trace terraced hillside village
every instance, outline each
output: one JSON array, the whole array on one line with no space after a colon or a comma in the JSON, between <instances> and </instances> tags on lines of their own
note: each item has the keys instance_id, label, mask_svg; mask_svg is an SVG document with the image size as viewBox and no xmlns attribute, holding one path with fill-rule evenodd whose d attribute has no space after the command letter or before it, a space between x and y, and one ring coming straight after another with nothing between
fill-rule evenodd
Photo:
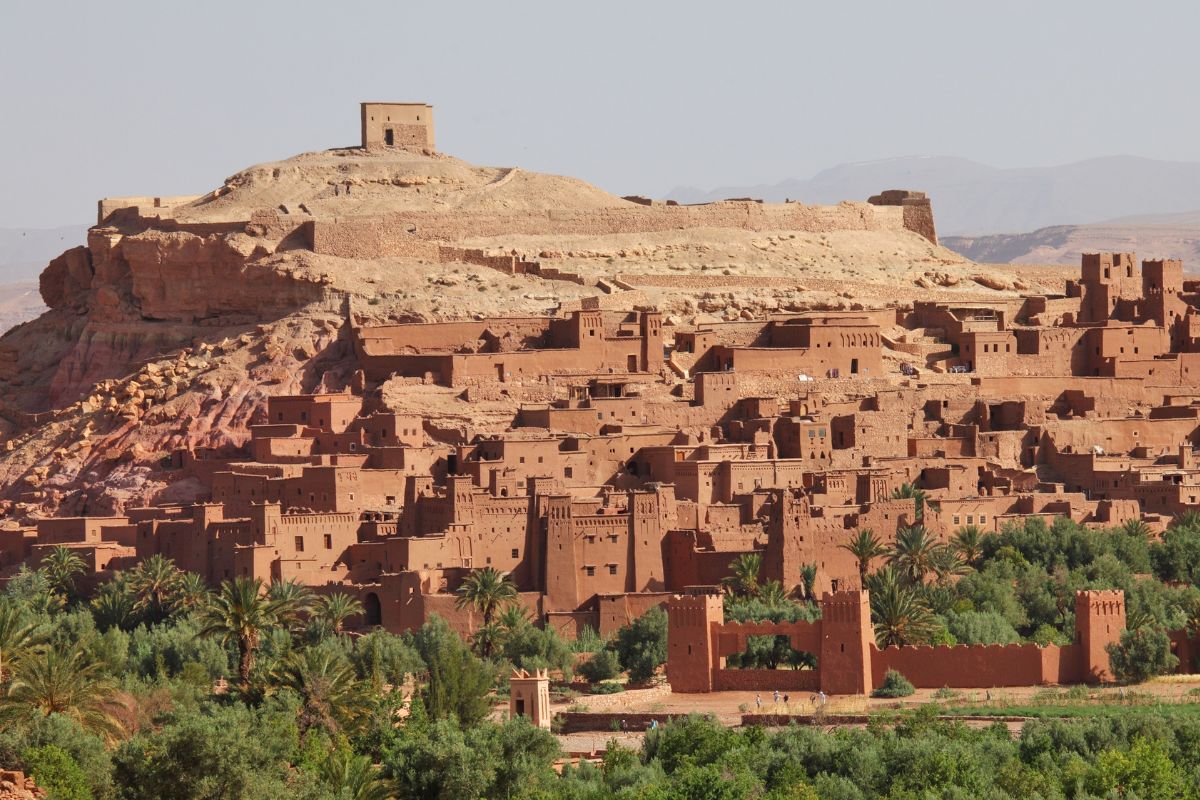
<instances>
[{"instance_id":1,"label":"terraced hillside village","mask_svg":"<svg viewBox=\"0 0 1200 800\"><path fill-rule=\"evenodd\" d=\"M103 198L86 243L53 259L39 278L47 312L1 338L0 566L8 580L73 553L84 567L78 591L95 592L117 576L163 558L213 587L239 578L300 585L318 594L352 596L351 628L411 632L439 617L465 638L491 629L491 613L461 599L481 574L501 577L531 621L565 639L613 635L658 607L667 609L672 646L664 674L676 692L791 689L865 696L901 670L917 687L1035 685L1112 679L1109 652L1127 626L1124 587L1071 586L1047 641L897 651L894 645L940 643L926 634L882 634L869 576L874 567L909 568L909 582L960 575L980 557L979 545L1018 527L1066 523L1081 531L1131 530L1153 541L1196 507L1200 493L1200 288L1174 260L1137 261L1132 253L1080 254L1080 269L972 263L938 245L932 201L918 190L888 188L829 207L735 199L693 206L611 194L572 178L471 165L435 150L432 106L363 103L362 144L249 167L202 196ZM721 588L737 581L809 600L817 621L726 622ZM751 637L781 637L814 657L789 673L734 665ZM1169 632L1176 663L1189 670L1193 643L1182 623Z\"/></svg>"}]
</instances>

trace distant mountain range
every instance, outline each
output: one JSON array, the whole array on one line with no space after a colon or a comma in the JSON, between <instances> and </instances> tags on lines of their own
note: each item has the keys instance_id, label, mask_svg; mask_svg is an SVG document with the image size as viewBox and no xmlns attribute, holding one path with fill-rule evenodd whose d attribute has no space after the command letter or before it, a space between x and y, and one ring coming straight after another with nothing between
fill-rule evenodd
<instances>
[{"instance_id":1,"label":"distant mountain range","mask_svg":"<svg viewBox=\"0 0 1200 800\"><path fill-rule=\"evenodd\" d=\"M1081 252L1134 252L1141 258L1161 257L1183 259L1185 271L1200 272L1200 210L1173 214L1142 215L1083 225L1058 225L1018 234L999 234L971 237L941 237L941 244L978 262L1001 263L1078 264Z\"/></svg>"},{"instance_id":2,"label":"distant mountain range","mask_svg":"<svg viewBox=\"0 0 1200 800\"><path fill-rule=\"evenodd\" d=\"M790 179L771 185L721 187L710 191L686 187L675 188L668 196L680 202L707 202L732 197L755 197L770 201L797 200L808 203L829 204L848 199L863 200L885 188L908 188L927 192L932 201L939 236L958 236L1035 231L1052 226L1077 225L1138 215L1154 217L1200 209L1200 163L1172 162L1128 156L1098 158L1054 167L1003 169L960 158L939 156L917 156L841 165L823 171L808 180Z\"/></svg>"}]
</instances>

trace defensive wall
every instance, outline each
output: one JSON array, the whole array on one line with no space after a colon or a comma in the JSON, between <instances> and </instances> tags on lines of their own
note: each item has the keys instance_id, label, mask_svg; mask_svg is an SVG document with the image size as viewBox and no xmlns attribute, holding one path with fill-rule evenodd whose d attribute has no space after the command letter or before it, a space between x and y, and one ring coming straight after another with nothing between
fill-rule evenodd
<instances>
[{"instance_id":1,"label":"defensive wall","mask_svg":"<svg viewBox=\"0 0 1200 800\"><path fill-rule=\"evenodd\" d=\"M869 593L857 590L826 593L821 600L821 619L811 622L773 623L769 622L735 623L724 621L723 596L710 587L694 587L686 594L672 596L667 605L669 623L667 677L674 692L822 690L829 694L866 694L882 684L887 670L897 669L918 688L980 688L1111 681L1107 645L1117 642L1125 626L1124 596L1122 591L1083 591L1075 593L1076 642L1065 646L1035 644L877 647L871 622ZM786 636L792 649L817 656L816 669L736 669L725 666L727 657L746 651L751 636Z\"/></svg>"},{"instance_id":2,"label":"defensive wall","mask_svg":"<svg viewBox=\"0 0 1200 800\"><path fill-rule=\"evenodd\" d=\"M393 256L437 257L437 242L446 243L474 237L501 237L511 235L576 235L597 236L709 227L755 231L794 230L818 233L845 230L904 230L905 222L902 208L847 202L834 206L811 206L794 203L767 205L754 202L722 202L695 206L630 206L585 210L549 210L510 214L465 214L461 212L401 212L369 218L312 220L311 247L315 252L342 257L363 259Z\"/></svg>"}]
</instances>

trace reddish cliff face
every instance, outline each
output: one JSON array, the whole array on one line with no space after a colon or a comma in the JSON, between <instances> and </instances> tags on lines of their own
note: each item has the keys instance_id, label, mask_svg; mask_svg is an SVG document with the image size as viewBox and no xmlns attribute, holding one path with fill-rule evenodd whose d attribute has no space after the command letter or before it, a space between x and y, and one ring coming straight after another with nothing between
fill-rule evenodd
<instances>
[{"instance_id":1,"label":"reddish cliff face","mask_svg":"<svg viewBox=\"0 0 1200 800\"><path fill-rule=\"evenodd\" d=\"M327 299L327 279L303 267L302 261L275 255L270 242L235 233L204 235L173 231L147 230L127 235L112 227L92 229L87 246L73 248L52 261L42 274L40 284L43 299L51 309L83 318L83 324L56 328L64 345L42 363L21 364L25 373L51 372L43 393L24 393L17 402L28 411L42 411L72 403L97 382L126 374L132 366L197 339L210 339L213 331L278 318L313 303Z\"/></svg>"},{"instance_id":2,"label":"reddish cliff face","mask_svg":"<svg viewBox=\"0 0 1200 800\"><path fill-rule=\"evenodd\" d=\"M50 311L0 338L0 430L5 436L0 458L0 508L14 514L111 511L146 502L163 493L180 500L192 499L195 488L171 472L179 466L177 452L209 447L220 453L240 447L267 394L311 390L325 380L338 380L342 294L330 288L331 278L299 252L275 252L277 242L236 232L200 234L156 229L143 225L93 227L86 246L72 248L50 262L40 277L40 292Z\"/></svg>"}]
</instances>

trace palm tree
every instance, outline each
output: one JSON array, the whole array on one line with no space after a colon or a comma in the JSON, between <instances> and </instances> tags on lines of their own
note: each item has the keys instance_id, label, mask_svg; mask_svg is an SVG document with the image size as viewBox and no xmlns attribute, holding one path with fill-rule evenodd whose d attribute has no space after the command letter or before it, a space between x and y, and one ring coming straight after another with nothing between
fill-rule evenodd
<instances>
[{"instance_id":1,"label":"palm tree","mask_svg":"<svg viewBox=\"0 0 1200 800\"><path fill-rule=\"evenodd\" d=\"M146 621L153 624L164 620L171 615L175 608L181 576L173 561L159 554L154 554L145 560L129 573L129 589L137 596L135 607Z\"/></svg>"},{"instance_id":2,"label":"palm tree","mask_svg":"<svg viewBox=\"0 0 1200 800\"><path fill-rule=\"evenodd\" d=\"M336 652L325 647L313 647L289 655L270 676L274 685L291 689L299 696L301 703L298 713L298 728L302 737L314 726L333 734L354 730L369 712L370 699L350 664Z\"/></svg>"},{"instance_id":3,"label":"palm tree","mask_svg":"<svg viewBox=\"0 0 1200 800\"><path fill-rule=\"evenodd\" d=\"M256 578L239 577L231 581L224 581L216 595L200 610L201 636L218 636L224 644L235 643L239 652L239 678L242 691L248 691L251 671L254 665L255 652L259 644L262 633L267 629L279 623L283 601L273 600L264 595L262 581Z\"/></svg>"},{"instance_id":4,"label":"palm tree","mask_svg":"<svg viewBox=\"0 0 1200 800\"><path fill-rule=\"evenodd\" d=\"M506 607L496 616L495 622L508 634L521 630L528 626L533 624L533 620L528 610L518 605L513 604Z\"/></svg>"},{"instance_id":5,"label":"palm tree","mask_svg":"<svg viewBox=\"0 0 1200 800\"><path fill-rule=\"evenodd\" d=\"M950 540L950 548L959 555L963 562L969 566L974 567L977 563L982 554L982 546L981 541L983 533L979 527L974 525L966 525L958 529Z\"/></svg>"},{"instance_id":6,"label":"palm tree","mask_svg":"<svg viewBox=\"0 0 1200 800\"><path fill-rule=\"evenodd\" d=\"M1128 612L1126 619L1126 628L1131 631L1144 627L1155 625L1157 621L1153 615L1143 607L1138 607Z\"/></svg>"},{"instance_id":7,"label":"palm tree","mask_svg":"<svg viewBox=\"0 0 1200 800\"><path fill-rule=\"evenodd\" d=\"M114 627L127 631L133 630L139 624L135 598L129 588L127 577L124 573L119 573L100 587L90 604L93 616L98 627L104 631Z\"/></svg>"},{"instance_id":8,"label":"palm tree","mask_svg":"<svg viewBox=\"0 0 1200 800\"><path fill-rule=\"evenodd\" d=\"M1193 530L1200 530L1200 512L1193 509L1189 509L1176 514L1173 518L1168 527L1172 529L1179 528L1185 528Z\"/></svg>"},{"instance_id":9,"label":"palm tree","mask_svg":"<svg viewBox=\"0 0 1200 800\"><path fill-rule=\"evenodd\" d=\"M6 677L5 665L19 659L26 650L39 642L40 638L36 626L30 622L25 612L12 602L0 600L0 685L4 684Z\"/></svg>"},{"instance_id":10,"label":"palm tree","mask_svg":"<svg viewBox=\"0 0 1200 800\"><path fill-rule=\"evenodd\" d=\"M923 519L924 509L927 499L927 493L914 485L906 482L892 492L891 499L912 499L914 502L914 509L915 521L919 524Z\"/></svg>"},{"instance_id":11,"label":"palm tree","mask_svg":"<svg viewBox=\"0 0 1200 800\"><path fill-rule=\"evenodd\" d=\"M813 563L802 565L800 572L800 582L798 589L801 599L807 602L815 602L815 586L817 571L817 565Z\"/></svg>"},{"instance_id":12,"label":"palm tree","mask_svg":"<svg viewBox=\"0 0 1200 800\"><path fill-rule=\"evenodd\" d=\"M348 618L362 614L364 610L363 604L356 598L346 593L338 592L319 598L316 616L328 624L335 635L340 635L343 631L345 622Z\"/></svg>"},{"instance_id":13,"label":"palm tree","mask_svg":"<svg viewBox=\"0 0 1200 800\"><path fill-rule=\"evenodd\" d=\"M900 646L927 642L936 629L936 623L932 613L917 590L907 583L891 567L875 573L869 580L871 609L877 645L882 648L892 645Z\"/></svg>"},{"instance_id":14,"label":"palm tree","mask_svg":"<svg viewBox=\"0 0 1200 800\"><path fill-rule=\"evenodd\" d=\"M389 800L394 796L386 780L381 778L379 769L375 766L369 756L356 754L348 748L341 748L331 752L318 766L317 773L321 781L336 793L337 797L349 800Z\"/></svg>"},{"instance_id":15,"label":"palm tree","mask_svg":"<svg viewBox=\"0 0 1200 800\"><path fill-rule=\"evenodd\" d=\"M75 588L75 578L86 571L86 564L79 555L69 548L60 545L53 548L42 560L40 568L46 575L52 589L64 598L69 599L74 596Z\"/></svg>"},{"instance_id":16,"label":"palm tree","mask_svg":"<svg viewBox=\"0 0 1200 800\"><path fill-rule=\"evenodd\" d=\"M316 602L316 597L310 588L292 578L286 581L273 581L267 589L267 597L276 604L278 621L294 633L298 630L302 618L311 612Z\"/></svg>"},{"instance_id":17,"label":"palm tree","mask_svg":"<svg viewBox=\"0 0 1200 800\"><path fill-rule=\"evenodd\" d=\"M473 649L482 656L486 657L503 646L509 634L502 626L495 622L491 622L480 626L471 637L471 644Z\"/></svg>"},{"instance_id":18,"label":"palm tree","mask_svg":"<svg viewBox=\"0 0 1200 800\"><path fill-rule=\"evenodd\" d=\"M122 727L114 715L117 705L111 700L116 687L102 674L102 664L93 660L81 649L66 649L62 647L40 648L25 655L13 665L11 682L0 699L0 716L7 718L26 716L48 716L58 714L72 718L86 730L104 735L112 740Z\"/></svg>"},{"instance_id":19,"label":"palm tree","mask_svg":"<svg viewBox=\"0 0 1200 800\"><path fill-rule=\"evenodd\" d=\"M1152 536L1152 532L1148 524L1140 519L1127 520L1122 526L1122 530L1125 535L1138 538L1148 539Z\"/></svg>"},{"instance_id":20,"label":"palm tree","mask_svg":"<svg viewBox=\"0 0 1200 800\"><path fill-rule=\"evenodd\" d=\"M888 561L889 565L898 571L899 576L911 584L922 584L926 574L933 570L937 551L942 547L922 525L917 525L898 530Z\"/></svg>"},{"instance_id":21,"label":"palm tree","mask_svg":"<svg viewBox=\"0 0 1200 800\"><path fill-rule=\"evenodd\" d=\"M761 584L756 594L756 598L768 606L778 606L787 602L787 592L780 581L776 580L772 580Z\"/></svg>"},{"instance_id":22,"label":"palm tree","mask_svg":"<svg viewBox=\"0 0 1200 800\"><path fill-rule=\"evenodd\" d=\"M742 554L733 559L730 565L731 574L721 581L729 591L735 594L746 595L752 595L757 593L759 585L759 577L762 568L763 558L761 553L754 552Z\"/></svg>"},{"instance_id":23,"label":"palm tree","mask_svg":"<svg viewBox=\"0 0 1200 800\"><path fill-rule=\"evenodd\" d=\"M182 612L187 612L204 605L210 596L210 591L202 576L194 572L186 571L181 573L176 589L178 610Z\"/></svg>"},{"instance_id":24,"label":"palm tree","mask_svg":"<svg viewBox=\"0 0 1200 800\"><path fill-rule=\"evenodd\" d=\"M870 528L862 528L847 542L838 547L851 553L856 558L860 579L860 588L866 588L870 562L874 559L888 554L889 550Z\"/></svg>"},{"instance_id":25,"label":"palm tree","mask_svg":"<svg viewBox=\"0 0 1200 800\"><path fill-rule=\"evenodd\" d=\"M469 608L479 611L484 626L491 624L496 610L515 601L518 596L517 586L510 576L489 566L470 573L459 587L457 593L456 607L460 609Z\"/></svg>"},{"instance_id":26,"label":"palm tree","mask_svg":"<svg viewBox=\"0 0 1200 800\"><path fill-rule=\"evenodd\" d=\"M1187 613L1187 620L1185 624L1185 631L1190 638L1200 637L1200 600L1193 599L1188 605L1186 609Z\"/></svg>"},{"instance_id":27,"label":"palm tree","mask_svg":"<svg viewBox=\"0 0 1200 800\"><path fill-rule=\"evenodd\" d=\"M951 577L965 575L971 571L971 567L951 548L939 545L934 551L931 566L938 584L945 585Z\"/></svg>"}]
</instances>

